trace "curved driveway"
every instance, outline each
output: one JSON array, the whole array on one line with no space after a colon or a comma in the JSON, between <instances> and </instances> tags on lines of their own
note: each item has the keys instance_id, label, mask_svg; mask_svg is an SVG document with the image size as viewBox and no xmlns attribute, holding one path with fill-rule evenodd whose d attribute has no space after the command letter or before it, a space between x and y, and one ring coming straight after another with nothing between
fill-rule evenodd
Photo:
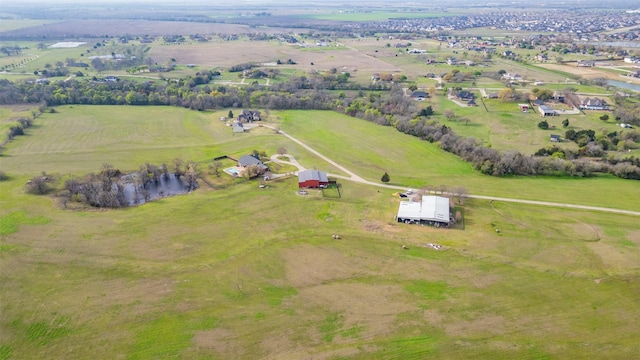
<instances>
[{"instance_id":1,"label":"curved driveway","mask_svg":"<svg viewBox=\"0 0 640 360\"><path fill-rule=\"evenodd\" d=\"M531 200L507 198L469 194L467 197L469 198L507 202L546 206L560 207L583 210L601 211L605 212L622 214L636 216L640 216L640 212L628 210L582 205ZM408 188L394 185L382 184L366 180L317 151L301 141L281 130L277 132L303 147L307 150L349 175L345 176L333 174L327 174L334 177L374 186L398 190L404 190ZM285 155L291 160L291 164L296 165L300 171L306 169L301 165L290 155ZM262 125L274 130L278 129L268 125ZM272 160L276 158L276 156L272 156Z\"/></svg>"}]
</instances>

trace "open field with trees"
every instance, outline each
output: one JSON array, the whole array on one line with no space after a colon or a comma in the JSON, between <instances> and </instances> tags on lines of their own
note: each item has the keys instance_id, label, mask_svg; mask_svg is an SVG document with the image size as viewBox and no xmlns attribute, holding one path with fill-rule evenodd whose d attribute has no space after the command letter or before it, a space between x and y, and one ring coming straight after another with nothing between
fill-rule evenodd
<instances>
[{"instance_id":1,"label":"open field with trees","mask_svg":"<svg viewBox=\"0 0 640 360\"><path fill-rule=\"evenodd\" d=\"M473 193L496 196L543 199L550 201L591 204L599 204L606 207L623 207L636 210L640 208L632 202L623 203L621 194L634 197L638 190L638 184L634 181L626 181L606 176L587 179L581 179L566 177L517 177L497 178L484 176L473 170L471 165L450 154L443 153L437 145L394 131L387 127L375 126L360 120L325 112L286 111L280 116L283 120L283 129L306 142L320 152L342 164L346 164L360 175L371 180L376 180L385 172L389 173L393 183L419 188L427 185L438 186L442 185L465 186Z\"/></svg>"},{"instance_id":2,"label":"open field with trees","mask_svg":"<svg viewBox=\"0 0 640 360\"><path fill-rule=\"evenodd\" d=\"M441 4L331 3L319 6L288 0L240 4L225 0L197 7L190 3L84 5L41 3L38 8L7 0L0 16L0 360L52 358L205 359L630 359L640 352L640 231L638 224L640 185L640 97L633 90L614 87L608 80L638 81L619 77L636 69L622 59L640 55L636 47L619 45L637 37L638 15L587 1L580 13L569 3L549 3L522 12L521 3L492 7ZM425 193L450 196L451 216L458 220L447 229L396 222L400 197ZM288 155L303 167L329 173L330 189L301 191ZM586 97L605 99L608 110L577 110ZM262 175L259 165L237 166L242 155L254 155L272 170ZM541 117L533 101L542 100L562 115ZM477 107L456 98L460 91L474 94ZM551 202L557 206L510 202L517 199ZM50 47L60 41L84 42L76 47ZM577 67L578 61L596 61L593 67ZM520 103L531 105L527 113L520 111ZM161 184L177 183L178 192ZM622 212L596 211L595 206Z\"/></svg>"},{"instance_id":3,"label":"open field with trees","mask_svg":"<svg viewBox=\"0 0 640 360\"><path fill-rule=\"evenodd\" d=\"M39 117L29 136L14 140L0 163L11 179L0 182L0 223L3 284L1 324L3 335L2 356L17 359L40 357L86 357L99 353L134 358L165 357L258 358L342 357L359 358L582 357L597 353L610 358L630 357L639 350L634 325L640 310L634 299L640 240L635 217L593 212L469 200L464 204L464 230L401 225L392 220L399 204L390 191L343 181L340 199L297 196L295 179L271 182L262 190L253 180L215 191L205 186L189 195L173 197L122 210L76 212L54 207L50 197L25 194L22 188L26 174L39 174L46 162L21 161L28 153L63 166L64 173L89 172L111 156L110 148L133 155L116 162L121 168L134 167L144 158L169 161L177 155L207 158L214 153L239 153L261 147L273 153L282 145L307 166L327 167L313 162L293 144L272 132L233 135L218 119L221 113L202 113L170 108L71 107ZM282 128L365 176L368 161L390 166L392 180L400 183L417 172L443 180L470 176L472 183L480 180L462 162L393 129L329 113L313 112L279 112ZM563 179L506 179L492 189L522 180L526 189L543 186L561 198ZM335 138L320 132L307 119L313 118L353 141L340 146L364 151L330 151ZM82 125L102 134L105 142L67 142ZM422 158L437 162L434 166L399 166L402 151L405 165ZM373 148L396 142L392 157L378 155ZM596 178L620 191L628 181ZM155 130L141 115L157 109ZM428 243L442 244L446 251L423 247ZM73 160L83 143L83 161ZM44 149L59 146L47 159ZM143 147L137 143L151 138L157 139ZM566 180L579 190L581 181Z\"/></svg>"}]
</instances>

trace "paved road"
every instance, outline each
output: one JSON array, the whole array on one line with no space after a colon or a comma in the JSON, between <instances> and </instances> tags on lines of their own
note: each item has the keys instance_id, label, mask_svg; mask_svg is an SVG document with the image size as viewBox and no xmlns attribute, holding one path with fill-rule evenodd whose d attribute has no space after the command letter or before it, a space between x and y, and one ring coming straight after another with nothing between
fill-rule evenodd
<instances>
[{"instance_id":1,"label":"paved road","mask_svg":"<svg viewBox=\"0 0 640 360\"><path fill-rule=\"evenodd\" d=\"M640 216L640 212L628 210L573 204L531 200L498 197L468 194L468 198L506 202L546 206L559 207L575 209L607 212L612 213L616 213L635 216ZM301 141L281 130L280 129L279 134L283 135L306 149L350 176L346 176L334 174L327 174L333 177L356 182L369 185L391 189L404 191L408 187L393 185L383 184L366 180L317 151ZM290 163L298 167L299 170L305 170L305 168L300 164L290 155L285 155L291 160ZM277 155L273 155L271 160L276 159L277 163L282 161L277 160ZM276 130L274 127L267 125L262 125L268 128Z\"/></svg>"}]
</instances>

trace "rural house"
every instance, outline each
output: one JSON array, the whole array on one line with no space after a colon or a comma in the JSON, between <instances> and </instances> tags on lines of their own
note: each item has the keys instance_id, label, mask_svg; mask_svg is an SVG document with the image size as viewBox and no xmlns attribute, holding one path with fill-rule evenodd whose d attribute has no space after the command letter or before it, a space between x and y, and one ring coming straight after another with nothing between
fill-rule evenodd
<instances>
[{"instance_id":1,"label":"rural house","mask_svg":"<svg viewBox=\"0 0 640 360\"><path fill-rule=\"evenodd\" d=\"M466 91L460 91L455 94L456 98L462 101L469 101L474 99L474 95L472 92Z\"/></svg>"},{"instance_id":2,"label":"rural house","mask_svg":"<svg viewBox=\"0 0 640 360\"><path fill-rule=\"evenodd\" d=\"M585 98L580 105L580 109L587 110L607 110L610 108L609 107L605 100L600 99L600 98L595 97L593 98Z\"/></svg>"},{"instance_id":3,"label":"rural house","mask_svg":"<svg viewBox=\"0 0 640 360\"><path fill-rule=\"evenodd\" d=\"M552 134L550 136L550 141L553 142L560 142L561 138L560 135Z\"/></svg>"},{"instance_id":4,"label":"rural house","mask_svg":"<svg viewBox=\"0 0 640 360\"><path fill-rule=\"evenodd\" d=\"M264 174L263 173L268 170L268 168L262 161L255 157L250 155L243 155L238 161L238 166L245 168L253 165L257 166L259 175L260 174Z\"/></svg>"},{"instance_id":5,"label":"rural house","mask_svg":"<svg viewBox=\"0 0 640 360\"><path fill-rule=\"evenodd\" d=\"M580 67L594 67L595 65L595 61L593 60L578 60L577 62L577 66Z\"/></svg>"},{"instance_id":6,"label":"rural house","mask_svg":"<svg viewBox=\"0 0 640 360\"><path fill-rule=\"evenodd\" d=\"M259 111L255 111L243 109L241 113L238 116L238 121L243 122L261 121L261 114Z\"/></svg>"},{"instance_id":7,"label":"rural house","mask_svg":"<svg viewBox=\"0 0 640 360\"><path fill-rule=\"evenodd\" d=\"M411 223L415 223L433 225L437 227L443 226L447 227L451 219L450 202L448 198L439 196L423 196L420 201L413 201L409 200L400 202L399 209L396 217L398 222Z\"/></svg>"},{"instance_id":8,"label":"rural house","mask_svg":"<svg viewBox=\"0 0 640 360\"><path fill-rule=\"evenodd\" d=\"M326 173L321 171L315 170L305 170L298 173L298 182L299 188L325 188L328 184L328 178Z\"/></svg>"},{"instance_id":9,"label":"rural house","mask_svg":"<svg viewBox=\"0 0 640 360\"><path fill-rule=\"evenodd\" d=\"M411 97L412 99L420 101L425 99L429 97L429 94L424 91L421 91L417 90L412 92Z\"/></svg>"}]
</instances>

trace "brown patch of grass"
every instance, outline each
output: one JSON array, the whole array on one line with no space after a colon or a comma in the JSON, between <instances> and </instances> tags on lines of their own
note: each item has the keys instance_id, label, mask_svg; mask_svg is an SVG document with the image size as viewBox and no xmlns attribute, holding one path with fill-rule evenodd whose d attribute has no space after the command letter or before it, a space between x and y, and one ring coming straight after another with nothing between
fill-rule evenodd
<instances>
[{"instance_id":1,"label":"brown patch of grass","mask_svg":"<svg viewBox=\"0 0 640 360\"><path fill-rule=\"evenodd\" d=\"M164 62L174 58L178 59L181 63L191 63L203 66L221 66L226 67L249 62L264 63L290 59L298 63L292 66L282 66L282 68L289 67L306 71L313 70L325 70L333 68L349 71L356 69L360 71L379 71L384 68L391 72L401 70L395 66L373 57L365 55L355 49L343 48L334 48L305 50L295 46L285 45L279 45L269 42L251 42L234 41L230 42L213 42L202 44L192 44L165 46L156 46L150 51L150 56L160 62Z\"/></svg>"},{"instance_id":2,"label":"brown patch of grass","mask_svg":"<svg viewBox=\"0 0 640 360\"><path fill-rule=\"evenodd\" d=\"M295 248L287 250L284 254L286 278L288 283L295 287L299 287L310 286L325 283L331 281L348 279L363 274L360 267L362 264L358 259L349 257L335 249L321 248L313 247L309 245L302 245Z\"/></svg>"},{"instance_id":3,"label":"brown patch of grass","mask_svg":"<svg viewBox=\"0 0 640 360\"><path fill-rule=\"evenodd\" d=\"M299 298L308 306L318 306L343 315L344 319L343 329L347 329L355 325L362 326L362 330L359 336L367 339L394 331L398 314L417 310L416 306L407 301L405 292L400 286L388 285L374 285L355 283L337 283L310 287L299 291ZM348 341L336 335L334 342Z\"/></svg>"},{"instance_id":4,"label":"brown patch of grass","mask_svg":"<svg viewBox=\"0 0 640 360\"><path fill-rule=\"evenodd\" d=\"M446 323L444 327L446 333L451 336L467 336L484 333L493 334L495 335L503 333L505 328L505 321L502 316L495 314L477 314L477 317L469 320L462 320Z\"/></svg>"},{"instance_id":5,"label":"brown patch of grass","mask_svg":"<svg viewBox=\"0 0 640 360\"><path fill-rule=\"evenodd\" d=\"M628 240L640 246L640 230L636 230L638 231L632 231L628 232L627 236L626 236Z\"/></svg>"},{"instance_id":6,"label":"brown patch of grass","mask_svg":"<svg viewBox=\"0 0 640 360\"><path fill-rule=\"evenodd\" d=\"M235 348L234 346L235 340L232 332L226 329L219 328L209 330L196 332L193 338L195 346L213 350L221 354L230 355L234 353Z\"/></svg>"}]
</instances>

